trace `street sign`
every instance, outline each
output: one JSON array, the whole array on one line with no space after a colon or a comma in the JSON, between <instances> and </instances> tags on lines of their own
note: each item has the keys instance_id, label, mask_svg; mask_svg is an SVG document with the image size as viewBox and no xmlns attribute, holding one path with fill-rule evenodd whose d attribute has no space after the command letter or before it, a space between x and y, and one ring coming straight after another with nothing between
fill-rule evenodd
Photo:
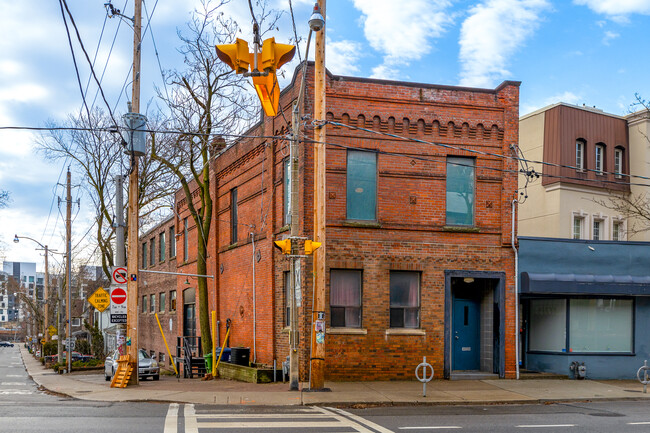
<instances>
[{"instance_id":1,"label":"street sign","mask_svg":"<svg viewBox=\"0 0 650 433\"><path fill-rule=\"evenodd\" d=\"M93 294L89 296L88 301L94 307L99 311L102 312L108 308L110 304L110 300L109 293L100 286Z\"/></svg>"},{"instance_id":2,"label":"street sign","mask_svg":"<svg viewBox=\"0 0 650 433\"><path fill-rule=\"evenodd\" d=\"M126 267L113 267L112 270L112 279L111 286L119 285L123 285L127 284L127 271Z\"/></svg>"},{"instance_id":3,"label":"street sign","mask_svg":"<svg viewBox=\"0 0 650 433\"><path fill-rule=\"evenodd\" d=\"M57 332L57 329L53 326L49 326L48 329L48 333L50 336L54 336Z\"/></svg>"},{"instance_id":4,"label":"street sign","mask_svg":"<svg viewBox=\"0 0 650 433\"><path fill-rule=\"evenodd\" d=\"M110 314L110 323L127 323L127 292L125 286L114 286L116 287L111 287L110 302L111 307Z\"/></svg>"}]
</instances>

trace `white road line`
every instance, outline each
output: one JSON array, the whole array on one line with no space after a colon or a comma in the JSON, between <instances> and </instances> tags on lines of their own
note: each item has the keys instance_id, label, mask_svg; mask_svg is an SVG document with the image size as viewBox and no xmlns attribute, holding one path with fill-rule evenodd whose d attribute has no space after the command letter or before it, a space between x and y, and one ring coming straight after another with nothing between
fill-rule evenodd
<instances>
[{"instance_id":1,"label":"white road line","mask_svg":"<svg viewBox=\"0 0 650 433\"><path fill-rule=\"evenodd\" d=\"M13 374L9 374L5 376L8 377L10 377L17 378L15 377L22 378L24 377L24 375L17 375Z\"/></svg>"},{"instance_id":2,"label":"white road line","mask_svg":"<svg viewBox=\"0 0 650 433\"><path fill-rule=\"evenodd\" d=\"M178 419L179 403L171 403L169 406L164 425L164 433L177 433L177 425Z\"/></svg>"},{"instance_id":3,"label":"white road line","mask_svg":"<svg viewBox=\"0 0 650 433\"><path fill-rule=\"evenodd\" d=\"M629 425L650 425L650 422L628 422L630 423L626 423Z\"/></svg>"},{"instance_id":4,"label":"white road line","mask_svg":"<svg viewBox=\"0 0 650 433\"><path fill-rule=\"evenodd\" d=\"M412 430L437 429L462 429L462 427L460 426L421 426L417 427L413 426L409 426L407 427L399 427L400 430Z\"/></svg>"},{"instance_id":5,"label":"white road line","mask_svg":"<svg viewBox=\"0 0 650 433\"><path fill-rule=\"evenodd\" d=\"M12 389L8 390L0 390L0 395L26 395L33 394L33 392L29 390L21 390Z\"/></svg>"},{"instance_id":6,"label":"white road line","mask_svg":"<svg viewBox=\"0 0 650 433\"><path fill-rule=\"evenodd\" d=\"M226 419L230 418L230 419L253 418L257 419L264 418L269 419L278 418L285 419L289 417L300 418L325 418L331 416L318 413L293 413L271 414L253 414L255 413L247 414L219 414L199 413L194 416L198 419L213 418L219 419L221 418Z\"/></svg>"},{"instance_id":7,"label":"white road line","mask_svg":"<svg viewBox=\"0 0 650 433\"><path fill-rule=\"evenodd\" d=\"M1 382L0 385L5 386L25 386L28 384L25 382Z\"/></svg>"},{"instance_id":8,"label":"white road line","mask_svg":"<svg viewBox=\"0 0 650 433\"><path fill-rule=\"evenodd\" d=\"M195 409L193 404L185 404L184 408L185 426L185 433L198 433L198 427Z\"/></svg>"},{"instance_id":9,"label":"white road line","mask_svg":"<svg viewBox=\"0 0 650 433\"><path fill-rule=\"evenodd\" d=\"M572 424L557 424L555 425L518 425L515 427L520 428L547 428L566 427L573 427L576 425Z\"/></svg>"},{"instance_id":10,"label":"white road line","mask_svg":"<svg viewBox=\"0 0 650 433\"><path fill-rule=\"evenodd\" d=\"M341 422L337 421L314 421L308 422L292 421L284 422L286 421L274 422L263 421L257 422L243 422L239 421L237 422L201 422L198 426L202 429L206 428L213 429L241 429L248 428L261 430L262 429L274 429L279 428L283 429L292 428L319 428L342 427ZM188 429L186 423L186 433L190 433ZM369 432L368 430L364 430L364 432Z\"/></svg>"},{"instance_id":11,"label":"white road line","mask_svg":"<svg viewBox=\"0 0 650 433\"><path fill-rule=\"evenodd\" d=\"M334 408L327 408L327 409L318 407L318 409L326 413L330 413L334 412L342 415L359 423L358 427L354 423L347 419L341 416L341 420L348 423L349 426L357 429L361 428L360 432L371 432L364 427L371 428L381 433L393 433L393 431L385 428L377 424L358 416L340 409ZM335 416L335 414L331 414Z\"/></svg>"}]
</instances>

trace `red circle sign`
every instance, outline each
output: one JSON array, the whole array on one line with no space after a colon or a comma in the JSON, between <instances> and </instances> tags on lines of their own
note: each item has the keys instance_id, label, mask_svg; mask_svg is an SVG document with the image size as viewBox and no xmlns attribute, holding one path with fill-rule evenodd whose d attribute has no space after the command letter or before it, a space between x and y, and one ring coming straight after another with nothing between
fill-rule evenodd
<instances>
[{"instance_id":1,"label":"red circle sign","mask_svg":"<svg viewBox=\"0 0 650 433\"><path fill-rule=\"evenodd\" d=\"M113 281L118 284L127 284L126 272L126 268L120 267L121 268L116 268L113 272Z\"/></svg>"},{"instance_id":2,"label":"red circle sign","mask_svg":"<svg viewBox=\"0 0 650 433\"><path fill-rule=\"evenodd\" d=\"M125 302L127 297L126 292L124 289L117 287L119 288L114 288L111 293L111 301L115 304L121 304Z\"/></svg>"}]
</instances>

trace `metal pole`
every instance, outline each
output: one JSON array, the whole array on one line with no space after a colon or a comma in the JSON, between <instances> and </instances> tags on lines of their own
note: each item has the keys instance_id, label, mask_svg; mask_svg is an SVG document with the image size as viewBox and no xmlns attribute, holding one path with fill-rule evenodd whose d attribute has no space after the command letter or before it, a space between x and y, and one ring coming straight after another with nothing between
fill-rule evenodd
<instances>
[{"instance_id":1,"label":"metal pole","mask_svg":"<svg viewBox=\"0 0 650 433\"><path fill-rule=\"evenodd\" d=\"M57 359L58 363L62 363L62 328L61 324L62 318L62 294L63 278L59 277L58 281L57 294L57 351L58 357Z\"/></svg>"},{"instance_id":2,"label":"metal pole","mask_svg":"<svg viewBox=\"0 0 650 433\"><path fill-rule=\"evenodd\" d=\"M299 121L299 107L300 101L294 102L292 117L292 132L293 138L290 144L290 207L291 213L290 232L290 236L294 238L299 236L299 205L298 164L299 160L298 153ZM300 259L296 257L291 257L290 272L289 298L290 302L290 345L289 362L290 390L299 390L299 355L298 350L299 342L298 319L298 314L296 302L296 264ZM292 240L292 250L294 247L294 241ZM306 72L303 66L303 75Z\"/></svg>"},{"instance_id":3,"label":"metal pole","mask_svg":"<svg viewBox=\"0 0 650 433\"><path fill-rule=\"evenodd\" d=\"M128 235L127 282L127 351L135 373L131 377L130 384L138 384L138 282L138 264L139 260L138 243L139 210L138 205L138 158L132 154L131 159L131 173L129 179L129 198ZM134 0L134 40L133 63L132 112L138 113L140 102L140 70L141 48L141 22L142 0Z\"/></svg>"},{"instance_id":4,"label":"metal pole","mask_svg":"<svg viewBox=\"0 0 650 433\"><path fill-rule=\"evenodd\" d=\"M71 337L71 209L72 205L71 190L71 174L68 167L67 176L67 185L66 208L66 225L67 257L67 272L66 293L67 291L66 320L67 325L66 330L67 341L66 343L67 355L67 373L71 374L71 358L72 358L70 345Z\"/></svg>"},{"instance_id":5,"label":"metal pole","mask_svg":"<svg viewBox=\"0 0 650 433\"><path fill-rule=\"evenodd\" d=\"M43 296L44 300L44 337L45 341L49 341L49 331L48 333L49 315L48 301L49 299L49 279L48 246L46 245L44 246L45 254L45 273L44 292Z\"/></svg>"},{"instance_id":6,"label":"metal pole","mask_svg":"<svg viewBox=\"0 0 650 433\"><path fill-rule=\"evenodd\" d=\"M125 266L125 234L124 230L125 226L124 221L123 192L123 176L120 175L115 176L116 188L116 209L117 209L115 221L116 239L115 266Z\"/></svg>"},{"instance_id":7,"label":"metal pole","mask_svg":"<svg viewBox=\"0 0 650 433\"><path fill-rule=\"evenodd\" d=\"M322 125L315 130L314 158L314 240L321 243L321 247L314 251L313 273L314 295L312 310L311 334L312 338L311 349L311 363L310 390L324 390L325 356L325 323L324 319L325 311L325 285L326 281L325 270L326 248L326 204L325 195L326 173L325 169L326 157L326 127ZM324 120L326 116L325 83L325 27L316 34L314 93L314 119ZM326 16L326 0L318 0L322 16ZM323 324L321 338L317 338L316 327L317 320Z\"/></svg>"}]
</instances>

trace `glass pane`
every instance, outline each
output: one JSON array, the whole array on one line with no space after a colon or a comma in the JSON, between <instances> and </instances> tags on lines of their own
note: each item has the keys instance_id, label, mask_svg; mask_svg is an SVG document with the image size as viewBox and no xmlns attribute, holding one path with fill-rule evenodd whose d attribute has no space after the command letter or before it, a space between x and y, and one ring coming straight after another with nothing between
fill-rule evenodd
<instances>
[{"instance_id":1,"label":"glass pane","mask_svg":"<svg viewBox=\"0 0 650 433\"><path fill-rule=\"evenodd\" d=\"M450 225L473 225L474 189L475 189L474 160L470 158L466 158L448 157L447 162L446 201L446 223Z\"/></svg>"},{"instance_id":2,"label":"glass pane","mask_svg":"<svg viewBox=\"0 0 650 433\"><path fill-rule=\"evenodd\" d=\"M571 352L632 352L632 345L633 325L632 321L633 313L633 300L613 299L571 299L570 304L570 321L569 332Z\"/></svg>"},{"instance_id":3,"label":"glass pane","mask_svg":"<svg viewBox=\"0 0 650 433\"><path fill-rule=\"evenodd\" d=\"M412 272L392 271L390 274L390 307L399 307L403 306L410 307L419 307L419 272Z\"/></svg>"},{"instance_id":4,"label":"glass pane","mask_svg":"<svg viewBox=\"0 0 650 433\"><path fill-rule=\"evenodd\" d=\"M345 308L345 327L354 327L358 328L361 327L361 310L359 307L353 308L355 307Z\"/></svg>"},{"instance_id":5,"label":"glass pane","mask_svg":"<svg viewBox=\"0 0 650 433\"><path fill-rule=\"evenodd\" d=\"M404 314L404 328L419 328L419 309L413 308L406 308Z\"/></svg>"},{"instance_id":6,"label":"glass pane","mask_svg":"<svg viewBox=\"0 0 650 433\"><path fill-rule=\"evenodd\" d=\"M553 351L557 352L566 351L566 300L562 299L530 300L529 348L528 349L532 351Z\"/></svg>"},{"instance_id":7,"label":"glass pane","mask_svg":"<svg viewBox=\"0 0 650 433\"><path fill-rule=\"evenodd\" d=\"M357 307L361 305L361 271L355 270L332 270L330 273L330 305L335 306L348 306Z\"/></svg>"},{"instance_id":8,"label":"glass pane","mask_svg":"<svg viewBox=\"0 0 650 433\"><path fill-rule=\"evenodd\" d=\"M331 307L331 311L330 318L332 327L345 327L345 308L341 307Z\"/></svg>"},{"instance_id":9,"label":"glass pane","mask_svg":"<svg viewBox=\"0 0 650 433\"><path fill-rule=\"evenodd\" d=\"M347 218L361 220L376 220L376 154L372 152L356 151L348 151L347 160Z\"/></svg>"},{"instance_id":10,"label":"glass pane","mask_svg":"<svg viewBox=\"0 0 650 433\"><path fill-rule=\"evenodd\" d=\"M291 181L290 177L291 173L290 168L290 160L288 157L284 162L284 216L284 224L290 224L290 216L291 208L290 204L291 196L290 192L291 186Z\"/></svg>"},{"instance_id":11,"label":"glass pane","mask_svg":"<svg viewBox=\"0 0 650 433\"><path fill-rule=\"evenodd\" d=\"M403 328L404 326L404 309L402 308L390 308L390 327L393 328Z\"/></svg>"}]
</instances>

